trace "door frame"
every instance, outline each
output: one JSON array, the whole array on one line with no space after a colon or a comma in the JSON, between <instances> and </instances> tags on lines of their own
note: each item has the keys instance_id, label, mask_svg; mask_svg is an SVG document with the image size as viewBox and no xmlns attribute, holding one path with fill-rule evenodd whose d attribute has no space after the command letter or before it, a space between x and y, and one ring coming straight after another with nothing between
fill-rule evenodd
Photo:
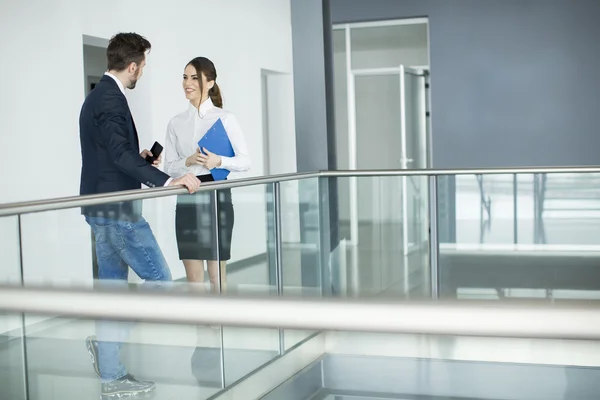
<instances>
[{"instance_id":1,"label":"door frame","mask_svg":"<svg viewBox=\"0 0 600 400\"><path fill-rule=\"evenodd\" d=\"M411 160L407 158L406 139L405 108L404 88L405 84L404 79L405 72L425 77L425 80L428 84L427 74L428 66L422 66L406 67L401 64L397 67L358 69L352 69L352 42L351 33L352 29L421 24L429 24L428 18L414 18L410 19L339 24L333 25L332 30L345 30L345 44L347 91L348 143L349 170L357 170L357 144L356 121L356 100L355 85L357 76L392 75L399 75L400 79L401 119L401 135L402 147L400 160L402 169L407 169ZM349 180L350 200L350 236L352 245L358 245L358 197L357 178L352 176ZM431 167L431 147L429 123L425 120L425 136L422 140L425 146L426 169ZM403 178L402 186L403 190L403 221L407 219L406 179ZM404 238L404 254L408 254L407 224L403 222ZM429 110L428 100L426 95L426 110ZM428 30L428 44L429 42L429 27Z\"/></svg>"},{"instance_id":2,"label":"door frame","mask_svg":"<svg viewBox=\"0 0 600 400\"><path fill-rule=\"evenodd\" d=\"M348 166L350 170L357 170L356 98L355 85L357 76L380 75L399 75L400 79L401 119L401 137L402 143L401 166L406 170L410 161L407 157L404 78L406 72L425 77L424 81L429 86L429 66L422 65L409 67L402 66L386 68L352 69L352 45L351 30L355 29L418 24L427 24L427 30L428 53L430 52L429 43L430 43L429 24L428 18L413 18L398 20L339 24L333 25L332 30L343 30L345 34L345 53L348 129L347 133L348 147ZM349 177L349 188L350 240L344 242L352 251L352 262L350 267L351 285L354 293L358 293L358 262L359 222L357 177ZM402 179L403 239L403 254L406 267L404 272L405 276L404 282L406 291L408 286L408 257L409 252L408 233L408 217L407 178L405 175ZM430 118L423 114L424 122L424 138L421 138L424 149L424 163L427 169L431 167L431 139ZM429 102L429 91L425 90L425 110L428 115L430 109ZM417 250L419 248L421 239L418 234Z\"/></svg>"}]
</instances>

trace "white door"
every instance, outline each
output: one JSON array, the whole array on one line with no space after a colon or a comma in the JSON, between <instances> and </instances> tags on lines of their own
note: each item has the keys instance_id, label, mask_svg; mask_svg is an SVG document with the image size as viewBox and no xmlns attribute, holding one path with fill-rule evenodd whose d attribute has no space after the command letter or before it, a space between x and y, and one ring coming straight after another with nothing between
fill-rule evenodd
<instances>
[{"instance_id":1,"label":"white door","mask_svg":"<svg viewBox=\"0 0 600 400\"><path fill-rule=\"evenodd\" d=\"M351 165L357 169L427 169L427 146L425 76L421 71L400 65L396 68L388 68L353 70L349 93L353 107L350 113L348 137ZM388 232L394 236L402 238L402 248L405 255L410 251L420 245L423 228L423 219L427 215L423 213L424 193L427 185L425 177L406 177L398 178L385 177L381 178L358 178L351 188L351 207L356 215L351 220L356 226L362 221L374 223L393 222L402 227L402 232ZM351 231L358 232L357 226Z\"/></svg>"}]
</instances>

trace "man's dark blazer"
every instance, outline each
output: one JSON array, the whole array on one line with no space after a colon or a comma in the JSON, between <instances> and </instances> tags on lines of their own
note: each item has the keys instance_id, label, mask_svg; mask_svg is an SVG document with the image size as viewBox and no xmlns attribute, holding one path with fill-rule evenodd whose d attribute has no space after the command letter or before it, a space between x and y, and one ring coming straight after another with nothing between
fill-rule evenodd
<instances>
[{"instance_id":1,"label":"man's dark blazer","mask_svg":"<svg viewBox=\"0 0 600 400\"><path fill-rule=\"evenodd\" d=\"M87 97L82 107L79 120L82 163L80 190L81 195L95 194L136 189L140 189L142 183L150 187L163 186L170 177L147 162L140 154L138 135L126 98L113 78L105 75ZM85 207L82 211L86 216L103 217L114 219L137 220L141 217L141 202L128 202L102 206Z\"/></svg>"}]
</instances>

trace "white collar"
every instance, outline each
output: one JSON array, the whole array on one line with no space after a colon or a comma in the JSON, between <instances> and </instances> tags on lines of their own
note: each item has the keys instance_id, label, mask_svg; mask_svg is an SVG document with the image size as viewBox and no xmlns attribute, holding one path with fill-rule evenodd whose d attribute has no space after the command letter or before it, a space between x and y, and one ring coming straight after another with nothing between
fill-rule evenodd
<instances>
[{"instance_id":1,"label":"white collar","mask_svg":"<svg viewBox=\"0 0 600 400\"><path fill-rule=\"evenodd\" d=\"M190 103L190 110L192 111L201 118L204 118L208 111L210 111L213 107L214 109L214 105L210 97L208 99L203 102L200 106L199 110Z\"/></svg>"},{"instance_id":2,"label":"white collar","mask_svg":"<svg viewBox=\"0 0 600 400\"><path fill-rule=\"evenodd\" d=\"M123 83L114 75L109 72L105 72L104 75L111 77L117 84L124 96L125 94L125 89Z\"/></svg>"}]
</instances>

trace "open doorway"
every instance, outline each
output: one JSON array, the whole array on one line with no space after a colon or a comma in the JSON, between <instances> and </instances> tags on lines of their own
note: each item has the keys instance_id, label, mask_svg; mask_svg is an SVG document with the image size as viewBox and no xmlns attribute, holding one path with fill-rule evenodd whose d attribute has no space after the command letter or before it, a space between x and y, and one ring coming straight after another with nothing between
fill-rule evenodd
<instances>
[{"instance_id":1,"label":"open doorway","mask_svg":"<svg viewBox=\"0 0 600 400\"><path fill-rule=\"evenodd\" d=\"M429 23L427 18L408 19L335 25L333 31L336 132L338 168L344 170L389 170L430 168L430 144L429 103L430 73L429 63ZM402 289L406 294L410 289L409 276L412 272L408 268L409 256L416 253L415 264L423 265L423 260L416 260L427 254L428 246L427 194L428 190L427 179L423 177L367 177L339 179L340 223L341 236L351 248L359 252L351 257L355 264L362 253L383 255L381 260L364 259L374 267L369 270L372 276L353 278L371 285L368 289L373 291L388 290L390 282L403 281Z\"/></svg>"},{"instance_id":2,"label":"open doorway","mask_svg":"<svg viewBox=\"0 0 600 400\"><path fill-rule=\"evenodd\" d=\"M107 68L106 50L108 45L108 40L100 38L83 35L83 49L84 71L84 92L86 97L95 86L99 82Z\"/></svg>"},{"instance_id":3,"label":"open doorway","mask_svg":"<svg viewBox=\"0 0 600 400\"><path fill-rule=\"evenodd\" d=\"M287 173L293 173L297 171L296 158L296 142L294 117L295 113L294 106L293 75L286 73L276 72L262 69L261 74L262 100L263 138L263 175L273 175Z\"/></svg>"}]
</instances>

